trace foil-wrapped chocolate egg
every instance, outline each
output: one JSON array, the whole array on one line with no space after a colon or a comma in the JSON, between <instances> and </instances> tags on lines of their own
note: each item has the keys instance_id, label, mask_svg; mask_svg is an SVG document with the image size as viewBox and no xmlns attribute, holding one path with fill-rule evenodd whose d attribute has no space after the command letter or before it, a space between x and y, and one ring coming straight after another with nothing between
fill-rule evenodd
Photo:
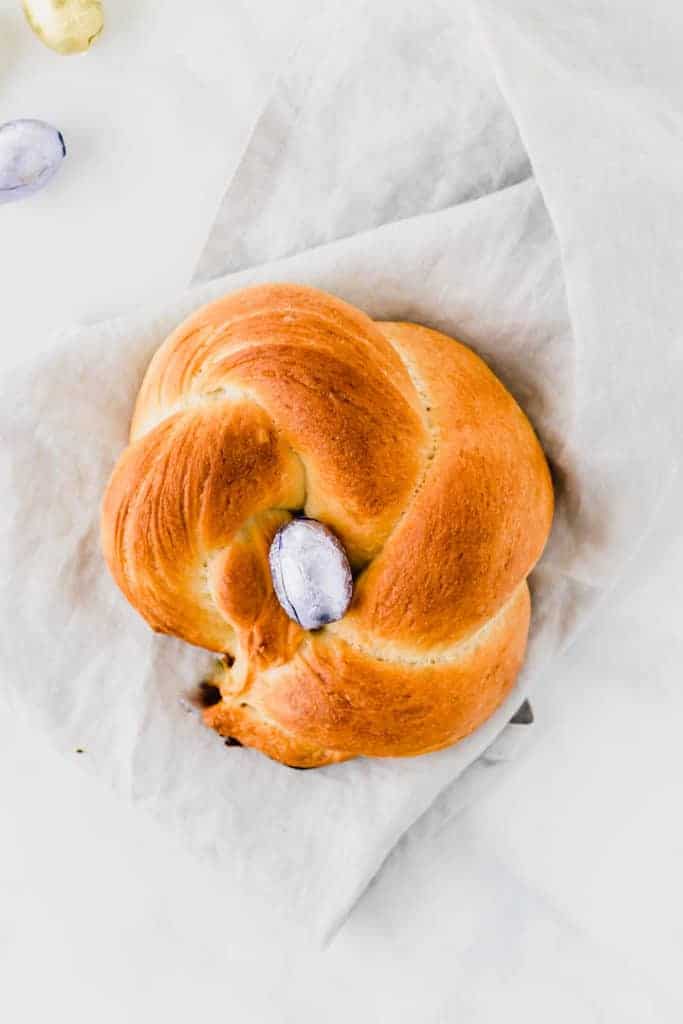
<instances>
[{"instance_id":1,"label":"foil-wrapped chocolate egg","mask_svg":"<svg viewBox=\"0 0 683 1024\"><path fill-rule=\"evenodd\" d=\"M100 34L104 25L104 18L101 0L22 0L25 15L32 30L45 45L62 55L69 55L85 52Z\"/></svg>"},{"instance_id":2,"label":"foil-wrapped chocolate egg","mask_svg":"<svg viewBox=\"0 0 683 1024\"><path fill-rule=\"evenodd\" d=\"M275 594L287 615L306 629L316 629L343 617L351 601L353 584L350 566L344 549L337 537L324 525L312 519L298 518L291 521L275 534L269 552L269 562Z\"/></svg>"},{"instance_id":3,"label":"foil-wrapped chocolate egg","mask_svg":"<svg viewBox=\"0 0 683 1024\"><path fill-rule=\"evenodd\" d=\"M66 149L61 132L46 122L33 119L20 119L0 124L0 202L9 202L23 197L40 189L54 176L66 154Z\"/></svg>"}]
</instances>

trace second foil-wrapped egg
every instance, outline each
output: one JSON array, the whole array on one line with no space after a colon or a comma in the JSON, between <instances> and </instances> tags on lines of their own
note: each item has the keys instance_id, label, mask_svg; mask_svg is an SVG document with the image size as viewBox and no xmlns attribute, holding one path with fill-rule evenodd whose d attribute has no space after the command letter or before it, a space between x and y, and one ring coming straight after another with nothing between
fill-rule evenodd
<instances>
[{"instance_id":1,"label":"second foil-wrapped egg","mask_svg":"<svg viewBox=\"0 0 683 1024\"><path fill-rule=\"evenodd\" d=\"M61 132L48 123L35 119L19 119L0 125L0 203L14 201L39 190L54 176L66 154L66 149Z\"/></svg>"}]
</instances>

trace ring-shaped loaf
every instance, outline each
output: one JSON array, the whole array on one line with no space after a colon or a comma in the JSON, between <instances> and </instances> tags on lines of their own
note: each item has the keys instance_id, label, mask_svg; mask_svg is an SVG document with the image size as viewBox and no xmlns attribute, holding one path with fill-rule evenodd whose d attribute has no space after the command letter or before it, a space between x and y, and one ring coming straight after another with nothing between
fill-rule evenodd
<instances>
[{"instance_id":1,"label":"ring-shaped loaf","mask_svg":"<svg viewBox=\"0 0 683 1024\"><path fill-rule=\"evenodd\" d=\"M306 287L278 283L238 291L197 311L171 334L153 357L139 392L128 445L115 467L102 504L102 536L105 558L121 591L153 628L224 655L214 679L221 698L203 712L209 726L290 765L317 766L357 755L404 756L436 750L458 741L487 719L510 691L524 659L531 602L526 578L540 556L550 530L553 508L551 479L541 447L528 420L499 380L469 348L438 332L414 324L377 322L334 296ZM269 545L278 528L301 512L331 527L346 549L355 577L352 604L343 619L310 633L288 618L275 597L268 564Z\"/></svg>"}]
</instances>

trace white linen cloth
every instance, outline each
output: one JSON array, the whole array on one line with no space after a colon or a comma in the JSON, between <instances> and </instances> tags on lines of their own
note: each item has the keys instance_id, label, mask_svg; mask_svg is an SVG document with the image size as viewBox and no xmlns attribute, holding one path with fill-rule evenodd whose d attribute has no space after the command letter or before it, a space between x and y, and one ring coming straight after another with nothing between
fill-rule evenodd
<instances>
[{"instance_id":1,"label":"white linen cloth","mask_svg":"<svg viewBox=\"0 0 683 1024\"><path fill-rule=\"evenodd\" d=\"M162 310L67 332L48 355L5 378L0 387L0 485L4 507L0 553L0 643L13 693L64 749L84 748L84 761L186 840L216 874L216 907L250 934L318 943L333 932L403 831L488 747L530 690L552 671L552 660L640 542L673 478L677 458L683 218L678 177L683 146L675 129L682 92L673 53L643 76L644 42L634 27L599 4L568 3L560 20L539 2L462 6L400 2L332 7L318 16L274 90L227 192L198 272L204 282ZM533 580L534 616L528 662L514 693L486 726L453 749L411 760L356 761L311 772L290 772L247 749L229 749L184 712L177 698L200 678L207 656L179 642L151 634L114 587L101 560L98 541L98 503L114 461L124 446L132 405L149 357L168 331L194 307L231 289L266 280L297 280L331 290L378 318L420 320L462 338L487 359L530 414L556 471L558 509L551 544Z\"/></svg>"}]
</instances>

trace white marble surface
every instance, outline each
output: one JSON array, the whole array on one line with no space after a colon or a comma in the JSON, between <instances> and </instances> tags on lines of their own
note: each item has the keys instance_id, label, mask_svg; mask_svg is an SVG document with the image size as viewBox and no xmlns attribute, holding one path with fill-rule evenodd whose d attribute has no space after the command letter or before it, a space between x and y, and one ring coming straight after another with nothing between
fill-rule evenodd
<instances>
[{"instance_id":1,"label":"white marble surface","mask_svg":"<svg viewBox=\"0 0 683 1024\"><path fill-rule=\"evenodd\" d=\"M674 500L612 599L565 657L535 703L539 724L534 745L474 807L451 819L446 798L406 837L325 955L304 957L285 949L242 954L230 921L212 914L211 891L192 858L85 774L49 749L26 717L0 704L0 973L3 1008L12 1022L178 1020L220 1014L241 1021L492 1022L500 1017L519 1022L675 1022L683 1017L677 970L683 948L680 720L683 649L678 610L683 606L683 542ZM177 0L114 0L108 4L109 28L95 51L83 58L63 60L42 49L25 27L14 0L0 0L0 120L32 115L54 121L65 133L70 157L50 190L28 202L2 208L2 366L47 343L47 333L74 320L92 320L174 292L190 277L224 186L271 75L300 31L308 2L203 3L190 6Z\"/></svg>"}]
</instances>

